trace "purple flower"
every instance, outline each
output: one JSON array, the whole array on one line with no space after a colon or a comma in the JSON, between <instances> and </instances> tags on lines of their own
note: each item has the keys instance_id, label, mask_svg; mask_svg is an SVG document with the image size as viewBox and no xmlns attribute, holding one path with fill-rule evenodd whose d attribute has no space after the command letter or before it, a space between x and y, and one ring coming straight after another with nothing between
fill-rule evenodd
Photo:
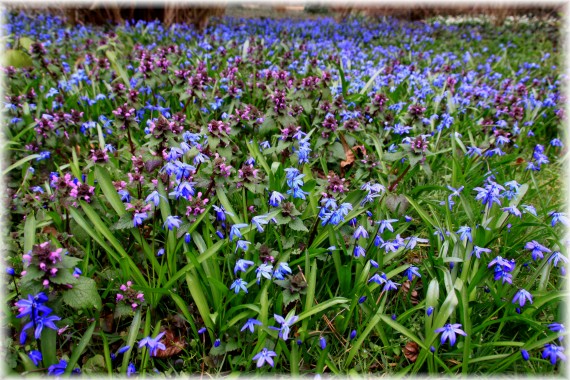
<instances>
[{"instance_id":1,"label":"purple flower","mask_svg":"<svg viewBox=\"0 0 570 380\"><path fill-rule=\"evenodd\" d=\"M145 346L149 349L150 355L151 356L155 356L158 350L165 350L166 348L164 344L159 342L160 341L165 333L166 332L159 333L155 338L151 338L150 336L142 339L139 343L139 348L141 348Z\"/></svg>"},{"instance_id":2,"label":"purple flower","mask_svg":"<svg viewBox=\"0 0 570 380\"><path fill-rule=\"evenodd\" d=\"M521 288L515 295L512 301L513 304L517 303L517 301L522 308L525 304L527 300L532 304L533 300L532 301L532 296L529 292L524 289Z\"/></svg>"},{"instance_id":3,"label":"purple flower","mask_svg":"<svg viewBox=\"0 0 570 380\"><path fill-rule=\"evenodd\" d=\"M273 357L277 356L277 354L273 351L268 350L267 348L263 348L259 353L254 356L252 360L257 362L256 366L259 368L263 366L266 362L271 366L273 367L274 366L274 362L272 358Z\"/></svg>"},{"instance_id":4,"label":"purple flower","mask_svg":"<svg viewBox=\"0 0 570 380\"><path fill-rule=\"evenodd\" d=\"M459 335L468 336L461 328L462 324L447 324L443 327L435 330L436 333L443 332L441 339L441 344L444 344L448 339L451 346L454 346L456 339L456 334L461 334Z\"/></svg>"}]
</instances>

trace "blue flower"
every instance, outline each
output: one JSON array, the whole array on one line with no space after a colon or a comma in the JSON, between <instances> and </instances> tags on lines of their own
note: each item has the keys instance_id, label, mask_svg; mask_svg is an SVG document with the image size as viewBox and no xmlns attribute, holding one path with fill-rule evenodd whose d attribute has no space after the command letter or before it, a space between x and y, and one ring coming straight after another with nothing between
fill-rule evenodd
<instances>
[{"instance_id":1,"label":"blue flower","mask_svg":"<svg viewBox=\"0 0 570 380\"><path fill-rule=\"evenodd\" d=\"M30 318L36 318L40 312L47 314L51 313L53 311L51 309L43 304L48 301L48 298L42 291L35 296L29 294L27 300L23 299L16 302L15 305L17 306L20 313L15 318L21 318L26 316L30 316Z\"/></svg>"},{"instance_id":2,"label":"blue flower","mask_svg":"<svg viewBox=\"0 0 570 380\"><path fill-rule=\"evenodd\" d=\"M121 197L121 201L124 202L130 202L131 197L128 191L126 190L119 190L118 193Z\"/></svg>"},{"instance_id":3,"label":"blue flower","mask_svg":"<svg viewBox=\"0 0 570 380\"><path fill-rule=\"evenodd\" d=\"M142 225L143 222L148 216L146 212L141 212L143 213L134 213L133 218L133 226L136 227Z\"/></svg>"},{"instance_id":4,"label":"blue flower","mask_svg":"<svg viewBox=\"0 0 570 380\"><path fill-rule=\"evenodd\" d=\"M530 356L527 350L523 349L521 349L521 355L523 359L523 360L528 361L530 357Z\"/></svg>"},{"instance_id":5,"label":"blue flower","mask_svg":"<svg viewBox=\"0 0 570 380\"><path fill-rule=\"evenodd\" d=\"M352 330L350 334L350 340L351 340L355 339L357 335L357 331L356 330Z\"/></svg>"},{"instance_id":6,"label":"blue flower","mask_svg":"<svg viewBox=\"0 0 570 380\"><path fill-rule=\"evenodd\" d=\"M386 276L383 272L381 276L377 273L370 278L368 282L374 282L380 285L386 283Z\"/></svg>"},{"instance_id":7,"label":"blue flower","mask_svg":"<svg viewBox=\"0 0 570 380\"><path fill-rule=\"evenodd\" d=\"M414 275L421 278L421 274L419 272L419 268L415 266L411 265L409 268L408 267L404 273L408 278L409 281L412 281Z\"/></svg>"},{"instance_id":8,"label":"blue flower","mask_svg":"<svg viewBox=\"0 0 570 380\"><path fill-rule=\"evenodd\" d=\"M160 341L165 333L166 332L163 332L159 334L154 338L148 337L144 338L140 341L139 342L139 346L137 347L141 348L145 346L149 349L150 355L151 356L155 356L158 350L165 350L166 348L164 344L160 342Z\"/></svg>"},{"instance_id":9,"label":"blue flower","mask_svg":"<svg viewBox=\"0 0 570 380\"><path fill-rule=\"evenodd\" d=\"M361 225L354 231L353 237L354 239L367 238L369 237L369 235L365 228Z\"/></svg>"},{"instance_id":10,"label":"blue flower","mask_svg":"<svg viewBox=\"0 0 570 380\"><path fill-rule=\"evenodd\" d=\"M244 251L245 252L247 251L249 246L251 243L251 242L244 240L238 240L236 244L236 248L234 253L237 252L238 248Z\"/></svg>"},{"instance_id":11,"label":"blue flower","mask_svg":"<svg viewBox=\"0 0 570 380\"><path fill-rule=\"evenodd\" d=\"M290 330L290 327L298 320L298 316L293 315L286 319L285 319L281 316L274 314L275 321L280 324L281 324L281 328L270 326L270 330L271 329L279 331L279 337L286 341L288 338Z\"/></svg>"},{"instance_id":12,"label":"blue flower","mask_svg":"<svg viewBox=\"0 0 570 380\"><path fill-rule=\"evenodd\" d=\"M558 263L560 262L567 263L569 262L568 258L567 258L558 251L556 251L549 257L548 261L550 264L551 262L554 267L558 267Z\"/></svg>"},{"instance_id":13,"label":"blue flower","mask_svg":"<svg viewBox=\"0 0 570 380\"><path fill-rule=\"evenodd\" d=\"M242 224L235 224L231 226L229 235L230 241L233 241L234 237L241 238L242 238L242 233L241 235L240 229L244 228L248 226L248 224Z\"/></svg>"},{"instance_id":14,"label":"blue flower","mask_svg":"<svg viewBox=\"0 0 570 380\"><path fill-rule=\"evenodd\" d=\"M67 367L67 361L66 361L62 359L59 363L55 364L52 365L48 367L48 375L57 376L63 375Z\"/></svg>"},{"instance_id":15,"label":"blue flower","mask_svg":"<svg viewBox=\"0 0 570 380\"><path fill-rule=\"evenodd\" d=\"M387 220L381 220L376 222L379 223L380 223L379 232L382 233L383 233L385 229L390 230L388 231L394 232L394 230L391 223L397 222L399 220L397 219L389 219Z\"/></svg>"},{"instance_id":16,"label":"blue flower","mask_svg":"<svg viewBox=\"0 0 570 380\"><path fill-rule=\"evenodd\" d=\"M279 206L285 197L280 193L276 191L273 191L271 194L270 198L269 203L272 207L276 207Z\"/></svg>"},{"instance_id":17,"label":"blue flower","mask_svg":"<svg viewBox=\"0 0 570 380\"><path fill-rule=\"evenodd\" d=\"M441 344L444 344L448 339L451 346L454 346L456 339L456 334L461 334L459 335L468 336L461 328L462 324L447 324L443 327L435 330L436 333L443 332L441 339Z\"/></svg>"},{"instance_id":18,"label":"blue flower","mask_svg":"<svg viewBox=\"0 0 570 380\"><path fill-rule=\"evenodd\" d=\"M235 294L237 294L242 290L246 293L248 293L247 286L247 282L244 281L240 278L239 278L235 280L230 287L230 290L234 290Z\"/></svg>"},{"instance_id":19,"label":"blue flower","mask_svg":"<svg viewBox=\"0 0 570 380\"><path fill-rule=\"evenodd\" d=\"M169 230L173 230L173 228L179 228L182 223L182 220L177 216L167 216L166 220L163 226L166 227L168 227Z\"/></svg>"},{"instance_id":20,"label":"blue flower","mask_svg":"<svg viewBox=\"0 0 570 380\"><path fill-rule=\"evenodd\" d=\"M292 271L287 262L281 262L278 267L274 272L273 274L274 278L278 279L279 280L284 280L284 276L292 273Z\"/></svg>"},{"instance_id":21,"label":"blue flower","mask_svg":"<svg viewBox=\"0 0 570 380\"><path fill-rule=\"evenodd\" d=\"M254 356L252 360L257 362L256 366L259 368L263 366L266 362L272 367L274 366L274 362L272 358L273 357L277 356L277 354L273 351L268 350L267 348L263 348L259 353Z\"/></svg>"},{"instance_id":22,"label":"blue flower","mask_svg":"<svg viewBox=\"0 0 570 380\"><path fill-rule=\"evenodd\" d=\"M327 344L326 343L326 339L323 337L322 336L319 340L319 342L321 350L322 350L326 349Z\"/></svg>"},{"instance_id":23,"label":"blue flower","mask_svg":"<svg viewBox=\"0 0 570 380\"><path fill-rule=\"evenodd\" d=\"M359 258L360 256L364 256L365 258L365 253L366 253L365 249L359 245L357 245L354 247L354 251L353 253L355 258Z\"/></svg>"},{"instance_id":24,"label":"blue flower","mask_svg":"<svg viewBox=\"0 0 570 380\"><path fill-rule=\"evenodd\" d=\"M251 318L247 320L247 321L241 329L240 331L243 331L247 329L252 333L254 333L254 329L256 325L262 325L262 323L255 319Z\"/></svg>"},{"instance_id":25,"label":"blue flower","mask_svg":"<svg viewBox=\"0 0 570 380\"><path fill-rule=\"evenodd\" d=\"M548 215L552 217L551 226L553 227L559 222L561 222L564 226L568 226L570 225L570 221L566 215L565 213L552 211Z\"/></svg>"},{"instance_id":26,"label":"blue flower","mask_svg":"<svg viewBox=\"0 0 570 380\"><path fill-rule=\"evenodd\" d=\"M132 362L128 365L126 373L127 377L130 377L137 372L135 365Z\"/></svg>"},{"instance_id":27,"label":"blue flower","mask_svg":"<svg viewBox=\"0 0 570 380\"><path fill-rule=\"evenodd\" d=\"M382 291L384 291L397 290L397 286L401 285L390 280L386 280L386 282L384 286Z\"/></svg>"},{"instance_id":28,"label":"blue flower","mask_svg":"<svg viewBox=\"0 0 570 380\"><path fill-rule=\"evenodd\" d=\"M532 305L533 299L532 301L532 296L529 292L524 289L521 288L515 295L512 301L513 304L518 302L521 307L525 306L527 299Z\"/></svg>"},{"instance_id":29,"label":"blue flower","mask_svg":"<svg viewBox=\"0 0 570 380\"><path fill-rule=\"evenodd\" d=\"M32 350L28 355L30 359L31 359L35 366L39 366L38 365L43 359L41 352L40 352L36 350Z\"/></svg>"},{"instance_id":30,"label":"blue flower","mask_svg":"<svg viewBox=\"0 0 570 380\"><path fill-rule=\"evenodd\" d=\"M153 202L156 208L157 207L158 207L160 200L160 198L164 198L163 196L159 194L157 190L155 190L152 192L146 197L145 202L148 203Z\"/></svg>"},{"instance_id":31,"label":"blue flower","mask_svg":"<svg viewBox=\"0 0 570 380\"><path fill-rule=\"evenodd\" d=\"M432 312L433 314L434 308L431 306L429 306L426 311L427 316L431 316Z\"/></svg>"},{"instance_id":32,"label":"blue flower","mask_svg":"<svg viewBox=\"0 0 570 380\"><path fill-rule=\"evenodd\" d=\"M54 321L62 320L59 316L43 314L45 315L38 315L34 320L27 323L22 329L20 337L20 342L24 345L26 338L26 330L33 328L36 330L34 335L36 339L40 339L43 328L46 327L50 328L54 330L58 330L57 326L54 323Z\"/></svg>"},{"instance_id":33,"label":"blue flower","mask_svg":"<svg viewBox=\"0 0 570 380\"><path fill-rule=\"evenodd\" d=\"M470 242L472 242L471 228L467 226L461 226L456 233L460 235L460 240L462 240L462 241L466 239Z\"/></svg>"},{"instance_id":34,"label":"blue flower","mask_svg":"<svg viewBox=\"0 0 570 380\"><path fill-rule=\"evenodd\" d=\"M532 258L535 262L538 258L542 259L544 257L542 253L549 253L553 252L549 249L543 246L534 240L531 241L526 243L524 248L531 251Z\"/></svg>"},{"instance_id":35,"label":"blue flower","mask_svg":"<svg viewBox=\"0 0 570 380\"><path fill-rule=\"evenodd\" d=\"M487 248L483 248L476 246L474 246L471 255L475 254L475 255L479 260L482 253L490 253L491 251L491 250Z\"/></svg>"},{"instance_id":36,"label":"blue flower","mask_svg":"<svg viewBox=\"0 0 570 380\"><path fill-rule=\"evenodd\" d=\"M217 207L219 206L213 205L213 207L216 213L216 219L221 222L224 222L226 219L226 214L233 216L233 214L226 211L223 206Z\"/></svg>"},{"instance_id":37,"label":"blue flower","mask_svg":"<svg viewBox=\"0 0 570 380\"><path fill-rule=\"evenodd\" d=\"M266 215L260 215L252 218L252 225L254 225L260 233L264 231L262 225L268 224L269 221L265 219Z\"/></svg>"},{"instance_id":38,"label":"blue flower","mask_svg":"<svg viewBox=\"0 0 570 380\"><path fill-rule=\"evenodd\" d=\"M252 261L247 260L243 259L238 259L240 260L237 260L234 270L234 274L237 274L238 271L246 272L249 267L255 263Z\"/></svg>"},{"instance_id":39,"label":"blue flower","mask_svg":"<svg viewBox=\"0 0 570 380\"><path fill-rule=\"evenodd\" d=\"M560 346L557 346L553 344L545 344L542 356L543 359L549 358L552 365L555 365L558 359L563 360L561 361L566 361L566 357L564 353L564 347Z\"/></svg>"},{"instance_id":40,"label":"blue flower","mask_svg":"<svg viewBox=\"0 0 570 380\"><path fill-rule=\"evenodd\" d=\"M270 280L272 276L273 266L265 263L262 263L256 270L257 283L259 284L260 280L262 276L265 278Z\"/></svg>"}]
</instances>

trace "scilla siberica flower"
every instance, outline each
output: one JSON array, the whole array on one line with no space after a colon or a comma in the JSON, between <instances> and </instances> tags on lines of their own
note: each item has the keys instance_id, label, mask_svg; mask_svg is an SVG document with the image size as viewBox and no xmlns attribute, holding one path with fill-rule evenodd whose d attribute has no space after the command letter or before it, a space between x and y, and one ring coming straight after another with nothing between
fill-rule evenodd
<instances>
[{"instance_id":1,"label":"scilla siberica flower","mask_svg":"<svg viewBox=\"0 0 570 380\"><path fill-rule=\"evenodd\" d=\"M549 358L552 365L555 365L558 359L563 360L561 361L566 361L566 357L564 353L564 347L560 346L557 346L553 344L545 344L544 349L542 354L542 358L545 359Z\"/></svg>"},{"instance_id":2,"label":"scilla siberica flower","mask_svg":"<svg viewBox=\"0 0 570 380\"><path fill-rule=\"evenodd\" d=\"M260 282L261 277L263 277L270 280L272 276L273 267L272 265L263 263L256 270L257 284L261 283Z\"/></svg>"},{"instance_id":3,"label":"scilla siberica flower","mask_svg":"<svg viewBox=\"0 0 570 380\"><path fill-rule=\"evenodd\" d=\"M254 262L252 261L247 260L243 259L238 259L240 260L237 260L234 270L234 274L237 274L238 271L246 272L248 268L254 264Z\"/></svg>"},{"instance_id":4,"label":"scilla siberica flower","mask_svg":"<svg viewBox=\"0 0 570 380\"><path fill-rule=\"evenodd\" d=\"M553 252L549 249L540 244L534 240L531 241L526 243L524 248L531 251L532 258L535 262L538 258L542 259L544 257L543 253L549 253Z\"/></svg>"},{"instance_id":5,"label":"scilla siberica flower","mask_svg":"<svg viewBox=\"0 0 570 380\"><path fill-rule=\"evenodd\" d=\"M168 216L164 224L164 227L168 227L169 230L173 230L173 228L179 228L182 223L182 220L177 216Z\"/></svg>"},{"instance_id":6,"label":"scilla siberica flower","mask_svg":"<svg viewBox=\"0 0 570 380\"><path fill-rule=\"evenodd\" d=\"M240 278L239 278L235 280L230 287L230 290L234 290L235 294L237 294L242 290L246 293L248 293L247 286L247 282L244 281Z\"/></svg>"},{"instance_id":7,"label":"scilla siberica flower","mask_svg":"<svg viewBox=\"0 0 570 380\"><path fill-rule=\"evenodd\" d=\"M259 353L254 356L252 360L257 362L256 366L258 368L262 367L265 363L269 364L272 368L274 366L274 362L272 358L273 357L277 356L277 354L273 351L268 350L267 348L263 348Z\"/></svg>"},{"instance_id":8,"label":"scilla siberica flower","mask_svg":"<svg viewBox=\"0 0 570 380\"><path fill-rule=\"evenodd\" d=\"M525 305L527 300L532 304L533 303L532 296L529 292L524 289L521 288L515 295L512 301L513 304L517 303L517 301L522 308Z\"/></svg>"},{"instance_id":9,"label":"scilla siberica flower","mask_svg":"<svg viewBox=\"0 0 570 380\"><path fill-rule=\"evenodd\" d=\"M285 197L280 193L276 191L273 191L271 194L270 198L269 203L272 207L276 207L279 206Z\"/></svg>"},{"instance_id":10,"label":"scilla siberica flower","mask_svg":"<svg viewBox=\"0 0 570 380\"><path fill-rule=\"evenodd\" d=\"M231 226L229 235L230 241L232 241L237 237L238 239L242 238L242 233L241 235L240 229L242 229L248 226L248 224L242 224L235 224Z\"/></svg>"},{"instance_id":11,"label":"scilla siberica flower","mask_svg":"<svg viewBox=\"0 0 570 380\"><path fill-rule=\"evenodd\" d=\"M461 328L462 324L447 324L443 327L435 330L436 333L443 332L441 339L441 344L444 344L448 339L451 346L454 346L456 341L456 334L461 334L459 335L468 336Z\"/></svg>"},{"instance_id":12,"label":"scilla siberica flower","mask_svg":"<svg viewBox=\"0 0 570 380\"><path fill-rule=\"evenodd\" d=\"M241 329L240 331L243 331L247 329L252 333L254 333L254 329L256 325L262 325L262 323L255 319L251 318L247 320L247 321Z\"/></svg>"},{"instance_id":13,"label":"scilla siberica flower","mask_svg":"<svg viewBox=\"0 0 570 380\"><path fill-rule=\"evenodd\" d=\"M284 341L288 340L290 329L291 326L298 320L298 316L292 315L286 319L285 319L281 316L274 314L275 321L280 324L281 324L281 327L279 328L271 326L268 328L279 331L279 337L283 339Z\"/></svg>"},{"instance_id":14,"label":"scilla siberica flower","mask_svg":"<svg viewBox=\"0 0 570 380\"><path fill-rule=\"evenodd\" d=\"M158 350L165 350L166 348L164 344L159 342L160 341L165 333L166 332L159 333L155 338L151 338L150 336L142 339L139 343L139 348L145 347L145 346L149 349L150 355L151 356L155 356Z\"/></svg>"}]
</instances>

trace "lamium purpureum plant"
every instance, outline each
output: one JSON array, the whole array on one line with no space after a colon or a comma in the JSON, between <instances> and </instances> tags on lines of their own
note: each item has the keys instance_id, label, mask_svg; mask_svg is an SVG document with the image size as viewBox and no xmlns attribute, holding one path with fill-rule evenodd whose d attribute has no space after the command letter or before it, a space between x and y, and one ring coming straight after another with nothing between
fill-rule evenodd
<instances>
[{"instance_id":1,"label":"lamium purpureum plant","mask_svg":"<svg viewBox=\"0 0 570 380\"><path fill-rule=\"evenodd\" d=\"M6 11L3 101L8 165L4 167L9 232L5 243L6 339L5 359L8 374L146 376L154 372L167 376L286 373L294 376L364 374L412 375L561 374L566 360L563 289L568 263L567 214L560 175L566 151L562 128L564 120L559 19L544 19L498 25L483 17L466 20L429 19L422 23L386 18L376 20L355 15L340 23L331 18L213 18L202 33L190 25L130 20L113 26L75 25L53 14Z\"/></svg>"}]
</instances>

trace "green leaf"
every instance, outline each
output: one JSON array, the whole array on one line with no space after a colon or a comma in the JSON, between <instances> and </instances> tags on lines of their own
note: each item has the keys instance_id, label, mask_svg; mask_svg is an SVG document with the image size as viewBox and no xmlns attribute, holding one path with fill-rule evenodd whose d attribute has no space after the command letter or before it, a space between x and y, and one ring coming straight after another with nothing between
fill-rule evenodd
<instances>
[{"instance_id":1,"label":"green leaf","mask_svg":"<svg viewBox=\"0 0 570 380\"><path fill-rule=\"evenodd\" d=\"M93 357L89 358L82 367L82 373L87 375L92 374L100 374L106 371L106 366L105 359L102 355L98 354Z\"/></svg>"},{"instance_id":2,"label":"green leaf","mask_svg":"<svg viewBox=\"0 0 570 380\"><path fill-rule=\"evenodd\" d=\"M140 326L141 322L141 310L139 309L135 314L132 321L127 338L126 345L131 347L124 353L120 374L126 374L126 372L134 346L135 346L135 342L139 333Z\"/></svg>"},{"instance_id":3,"label":"green leaf","mask_svg":"<svg viewBox=\"0 0 570 380\"><path fill-rule=\"evenodd\" d=\"M300 294L298 293L291 293L289 289L286 289L282 292L283 296L283 306L286 307L292 302L301 300L300 299Z\"/></svg>"},{"instance_id":4,"label":"green leaf","mask_svg":"<svg viewBox=\"0 0 570 380\"><path fill-rule=\"evenodd\" d=\"M89 327L83 336L81 340L77 346L71 349L72 355L65 370L65 374L70 374L73 369L74 369L77 362L79 358L88 345L91 341L91 338L97 323L95 320ZM104 359L102 367L104 369ZM100 356L102 360L102 355L97 355Z\"/></svg>"},{"instance_id":5,"label":"green leaf","mask_svg":"<svg viewBox=\"0 0 570 380\"><path fill-rule=\"evenodd\" d=\"M30 252L32 249L35 242L35 237L36 225L37 225L35 217L33 213L27 215L26 221L24 227L24 253Z\"/></svg>"},{"instance_id":6,"label":"green leaf","mask_svg":"<svg viewBox=\"0 0 570 380\"><path fill-rule=\"evenodd\" d=\"M19 39L19 43L22 48L27 51L29 51L31 46L34 42L31 38L27 37L20 37Z\"/></svg>"},{"instance_id":7,"label":"green leaf","mask_svg":"<svg viewBox=\"0 0 570 380\"><path fill-rule=\"evenodd\" d=\"M69 269L64 269L62 270L58 270L58 271L55 277L50 277L50 282L52 282L56 284L67 284L75 286L77 284L78 280L78 279L73 276L70 272Z\"/></svg>"},{"instance_id":8,"label":"green leaf","mask_svg":"<svg viewBox=\"0 0 570 380\"><path fill-rule=\"evenodd\" d=\"M289 222L288 226L292 229L296 231L309 232L308 228L304 225L303 221L299 218L296 218Z\"/></svg>"},{"instance_id":9,"label":"green leaf","mask_svg":"<svg viewBox=\"0 0 570 380\"><path fill-rule=\"evenodd\" d=\"M101 309L102 305L101 297L98 293L96 284L94 280L86 277L79 277L77 284L74 285L72 289L66 291L62 296L63 301L68 305L76 309L87 308L94 308L98 310Z\"/></svg>"},{"instance_id":10,"label":"green leaf","mask_svg":"<svg viewBox=\"0 0 570 380\"><path fill-rule=\"evenodd\" d=\"M3 61L5 66L13 66L17 68L29 67L33 65L33 62L30 56L26 53L22 51L13 49L10 49L3 52Z\"/></svg>"}]
</instances>

